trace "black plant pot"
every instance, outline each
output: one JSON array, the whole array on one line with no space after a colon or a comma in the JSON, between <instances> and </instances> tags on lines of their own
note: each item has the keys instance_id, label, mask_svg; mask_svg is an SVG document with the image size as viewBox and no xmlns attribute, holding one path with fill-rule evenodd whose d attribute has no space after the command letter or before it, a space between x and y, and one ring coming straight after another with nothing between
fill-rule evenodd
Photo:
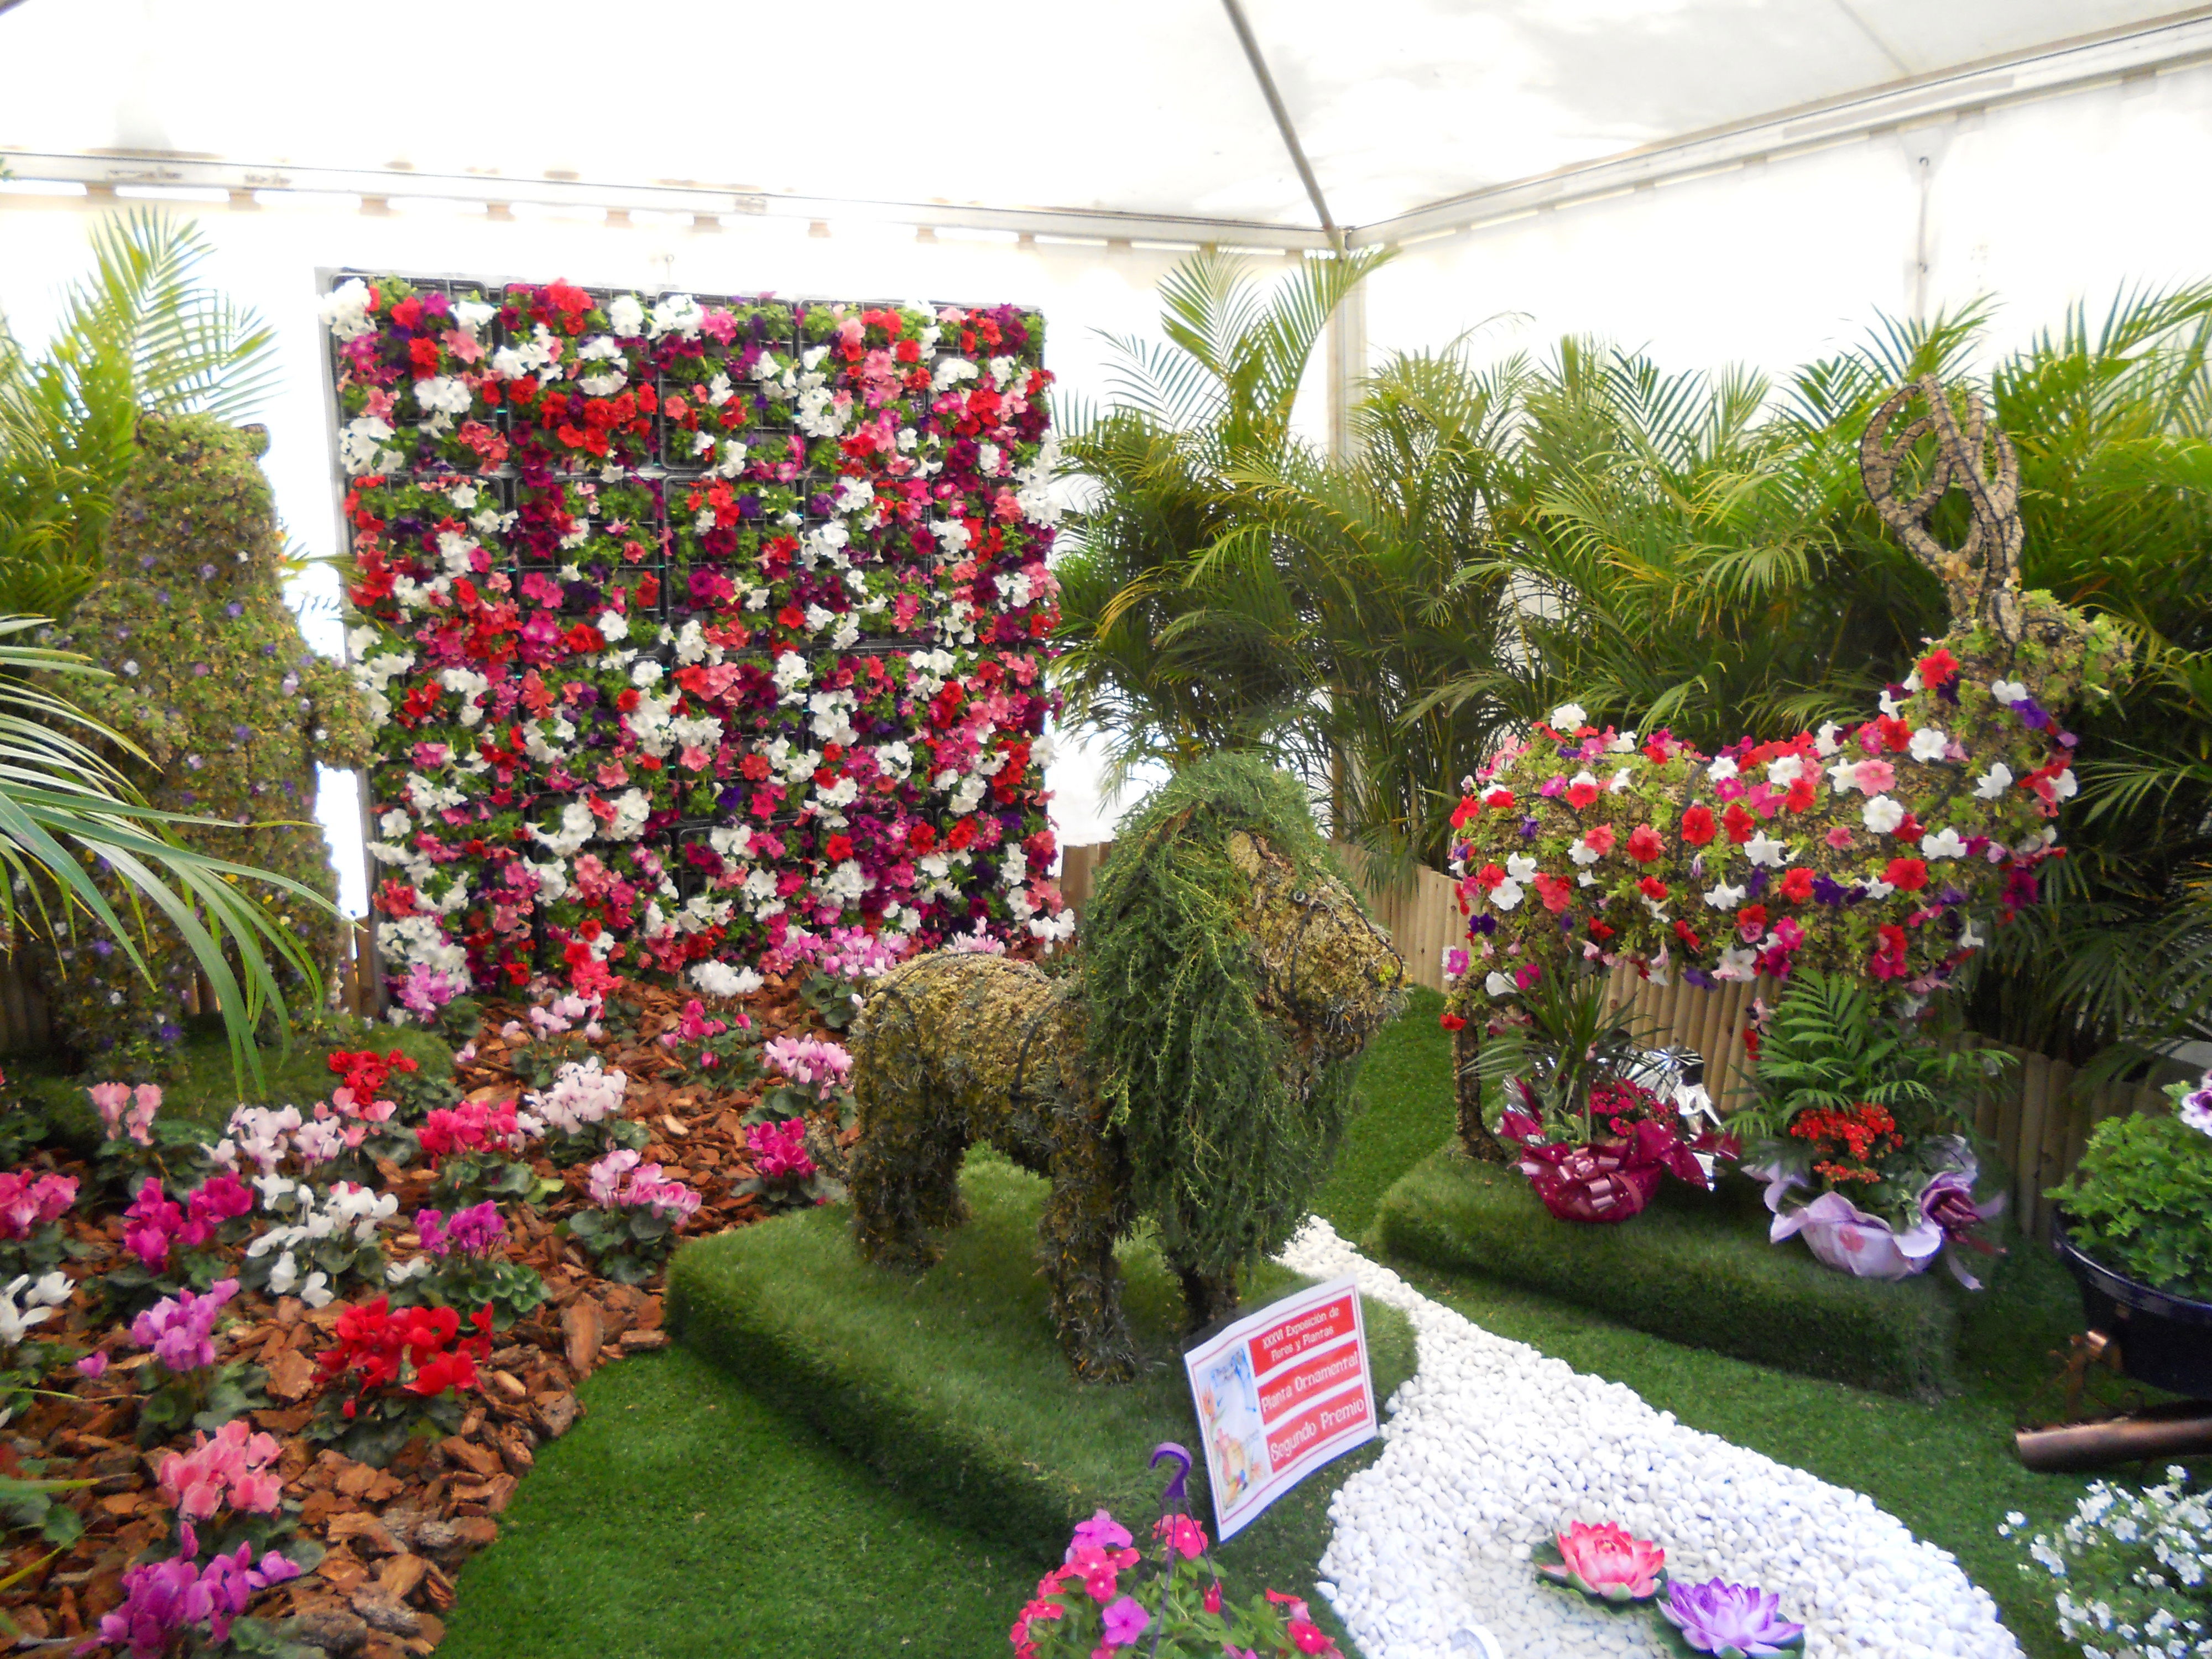
<instances>
[{"instance_id":1,"label":"black plant pot","mask_svg":"<svg viewBox=\"0 0 2212 1659\"><path fill-rule=\"evenodd\" d=\"M2140 1284L2095 1262L2074 1245L2061 1213L2052 1218L2052 1243L2080 1285L2087 1324L2118 1343L2124 1373L2132 1379L2195 1400L2212 1400L2212 1303L2182 1297Z\"/></svg>"}]
</instances>

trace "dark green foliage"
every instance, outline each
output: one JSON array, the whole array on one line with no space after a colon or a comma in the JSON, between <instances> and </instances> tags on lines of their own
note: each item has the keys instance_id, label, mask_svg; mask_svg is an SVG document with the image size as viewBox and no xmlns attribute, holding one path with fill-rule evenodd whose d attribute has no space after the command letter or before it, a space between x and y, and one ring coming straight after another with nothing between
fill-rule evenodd
<instances>
[{"instance_id":1,"label":"dark green foliage","mask_svg":"<svg viewBox=\"0 0 2212 1659\"><path fill-rule=\"evenodd\" d=\"M1123 1249L1124 1300L1140 1366L1132 1386L1107 1389L1072 1380L1059 1356L1045 1287L1030 1269L1030 1245L1047 1188L991 1155L972 1155L962 1183L971 1219L949 1237L944 1260L920 1277L887 1275L857 1261L846 1241L847 1216L836 1208L816 1210L684 1245L670 1267L669 1324L680 1344L714 1360L860 1457L907 1493L1037 1562L1057 1561L1073 1522L1103 1505L1130 1522L1155 1511L1159 1482L1143 1460L1161 1439L1195 1445L1196 1424L1179 1354L1177 1284L1149 1239ZM1352 1470L1342 1461L1315 1476L1221 1553L1224 1567L1303 1595L1328 1535L1327 1496ZM1365 1305L1378 1402L1412 1372L1415 1349L1404 1317L1370 1301ZM1269 1300L1303 1283L1271 1264L1253 1277L1252 1301ZM1209 1501L1195 1473L1192 1495L1202 1515Z\"/></svg>"},{"instance_id":2,"label":"dark green foliage","mask_svg":"<svg viewBox=\"0 0 2212 1659\"><path fill-rule=\"evenodd\" d=\"M1388 1253L1450 1271L1474 1273L1561 1300L1669 1339L1777 1367L1917 1398L1934 1398L1956 1387L1957 1295L1942 1275L1926 1274L1893 1285L1838 1273L1798 1251L1767 1243L1767 1216L1751 1182L1731 1180L1712 1196L1667 1185L1633 1222L1607 1227L1555 1221L1516 1170L1474 1160L1449 1147L1407 1173L1384 1196L1370 1242Z\"/></svg>"},{"instance_id":3,"label":"dark green foliage","mask_svg":"<svg viewBox=\"0 0 2212 1659\"><path fill-rule=\"evenodd\" d=\"M591 1208L580 1211L559 1224L592 1259L600 1274L621 1283L641 1285L662 1268L678 1241L676 1223L654 1206L641 1205Z\"/></svg>"},{"instance_id":4,"label":"dark green foliage","mask_svg":"<svg viewBox=\"0 0 2212 1659\"><path fill-rule=\"evenodd\" d=\"M87 713L137 745L141 756L118 750L111 757L155 808L223 821L180 830L186 845L203 854L266 869L293 884L268 890L276 925L311 946L325 971L337 961L337 919L312 902L336 893L326 843L313 820L317 762L343 767L365 763L368 737L365 702L343 668L310 651L283 595L283 554L269 484L258 463L268 435L204 415L147 416L138 421L136 458L115 499L105 539L106 573L49 643L82 654L112 675L73 686ZM98 1077L135 1079L173 1074L193 958L167 921L149 918L158 990L105 938L56 943L49 998L58 1030Z\"/></svg>"},{"instance_id":5,"label":"dark green foliage","mask_svg":"<svg viewBox=\"0 0 2212 1659\"><path fill-rule=\"evenodd\" d=\"M1317 890L1344 878L1312 824L1303 786L1257 757L1230 754L1181 772L1123 821L1085 916L1082 963L1093 1085L1126 1139L1139 1208L1158 1219L1164 1247L1208 1275L1227 1274L1280 1249L1296 1230L1328 1169L1351 1111L1358 1051L1313 1073L1294 1060L1291 1029L1268 1016L1259 951L1246 921L1255 904L1255 876L1231 856L1231 836L1249 831L1291 866L1298 885ZM1300 975L1355 974L1364 963L1299 962ZM1348 1002L1357 991L1348 985L1330 988Z\"/></svg>"},{"instance_id":6,"label":"dark green foliage","mask_svg":"<svg viewBox=\"0 0 2212 1659\"><path fill-rule=\"evenodd\" d=\"M503 1332L544 1303L549 1291L543 1275L533 1267L497 1256L475 1257L456 1249L434 1263L431 1272L392 1288L389 1299L392 1307L418 1306L453 1308L465 1319L472 1311L488 1305L493 1309L493 1330Z\"/></svg>"},{"instance_id":7,"label":"dark green foliage","mask_svg":"<svg viewBox=\"0 0 2212 1659\"><path fill-rule=\"evenodd\" d=\"M2196 1299L2212 1299L2212 1137L2175 1117L2161 1114L2112 1117L2094 1128L2076 1171L2047 1194L2064 1206L2071 1238L2079 1248L2106 1267L2142 1284Z\"/></svg>"}]
</instances>

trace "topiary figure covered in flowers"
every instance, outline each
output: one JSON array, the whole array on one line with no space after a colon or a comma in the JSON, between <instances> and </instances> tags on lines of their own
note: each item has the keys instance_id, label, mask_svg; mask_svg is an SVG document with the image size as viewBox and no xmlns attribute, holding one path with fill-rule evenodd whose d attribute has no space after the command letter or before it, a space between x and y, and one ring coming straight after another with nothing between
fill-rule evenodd
<instances>
[{"instance_id":1,"label":"topiary figure covered in flowers","mask_svg":"<svg viewBox=\"0 0 2212 1659\"><path fill-rule=\"evenodd\" d=\"M1471 1152L1502 1160L1506 1155L1483 1119L1474 1053L1484 1036L1526 1020L1525 999L1549 976L1597 972L1626 962L1650 978L1677 973L1696 986L1810 969L1851 975L1917 1007L2022 908L2037 902L2038 866L2062 852L2053 819L2077 787L2060 711L2103 690L2130 654L2119 629L2020 586L2019 465L2009 442L1969 392L1961 412L1932 374L1899 387L1875 415L1860 446L1862 477L1881 517L1946 587L1952 626L1864 723L1737 744L1710 757L1662 731L1645 735L1598 727L1573 703L1557 708L1528 743L1492 757L1456 811L1453 866L1470 931L1444 1024L1458 1034L1460 1130ZM1929 529L1929 514L1953 489L1965 495L1971 527L1960 546L1947 546Z\"/></svg>"},{"instance_id":2,"label":"topiary figure covered in flowers","mask_svg":"<svg viewBox=\"0 0 2212 1659\"><path fill-rule=\"evenodd\" d=\"M106 574L51 640L113 675L58 687L89 714L139 746L146 761L118 751L110 756L155 807L234 823L240 829L177 825L180 837L198 852L280 874L327 896L337 890L326 842L314 820L318 762L341 768L364 765L369 747L367 709L344 670L311 651L283 596L283 547L270 486L258 464L268 433L204 416L145 414L137 422L137 456L116 500L105 546ZM83 932L61 941L48 964L50 1001L59 1036L106 1077L159 1075L180 1032L194 960L167 920L149 911L147 961L161 982L150 988L120 949ZM295 894L272 885L258 893L278 922L335 965L338 924ZM105 882L121 912L121 884Z\"/></svg>"}]
</instances>

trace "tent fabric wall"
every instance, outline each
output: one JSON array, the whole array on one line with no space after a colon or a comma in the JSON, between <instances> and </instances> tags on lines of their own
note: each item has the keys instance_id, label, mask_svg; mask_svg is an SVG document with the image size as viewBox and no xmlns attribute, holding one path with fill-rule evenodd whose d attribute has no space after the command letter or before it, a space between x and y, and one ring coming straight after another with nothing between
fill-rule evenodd
<instances>
[{"instance_id":1,"label":"tent fabric wall","mask_svg":"<svg viewBox=\"0 0 2212 1659\"><path fill-rule=\"evenodd\" d=\"M1693 179L1521 216L1410 245L1368 282L1366 325L1373 362L1389 351L1437 347L1489 319L1502 319L1476 342L1478 356L1547 349L1563 335L1589 332L1651 353L1668 369L1710 368L1733 361L1778 371L1858 342L1882 313L1921 318L1988 294L2001 302L1988 339L1997 349L2059 322L2068 303L2084 299L2100 309L2125 283L2162 285L2212 276L2212 221L2192 206L2186 182L2212 170L2212 65L2203 64L1887 131Z\"/></svg>"}]
</instances>

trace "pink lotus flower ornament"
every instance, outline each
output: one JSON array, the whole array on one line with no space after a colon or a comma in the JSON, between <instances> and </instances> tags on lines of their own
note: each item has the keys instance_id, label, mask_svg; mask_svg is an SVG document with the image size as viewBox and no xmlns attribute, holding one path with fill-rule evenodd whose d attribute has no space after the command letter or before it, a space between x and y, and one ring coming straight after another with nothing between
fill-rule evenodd
<instances>
[{"instance_id":1,"label":"pink lotus flower ornament","mask_svg":"<svg viewBox=\"0 0 2212 1659\"><path fill-rule=\"evenodd\" d=\"M1663 1547L1637 1538L1618 1525L1574 1522L1557 1536L1555 1544L1542 1550L1535 1564L1539 1573L1578 1590L1595 1600L1615 1605L1646 1601L1656 1595L1665 1583ZM1555 1553L1557 1560L1544 1559Z\"/></svg>"},{"instance_id":2,"label":"pink lotus flower ornament","mask_svg":"<svg viewBox=\"0 0 2212 1659\"><path fill-rule=\"evenodd\" d=\"M1714 1578L1698 1585L1673 1583L1659 1610L1680 1632L1683 1641L1693 1651L1722 1659L1768 1659L1802 1650L1805 1626L1781 1619L1777 1594Z\"/></svg>"}]
</instances>

